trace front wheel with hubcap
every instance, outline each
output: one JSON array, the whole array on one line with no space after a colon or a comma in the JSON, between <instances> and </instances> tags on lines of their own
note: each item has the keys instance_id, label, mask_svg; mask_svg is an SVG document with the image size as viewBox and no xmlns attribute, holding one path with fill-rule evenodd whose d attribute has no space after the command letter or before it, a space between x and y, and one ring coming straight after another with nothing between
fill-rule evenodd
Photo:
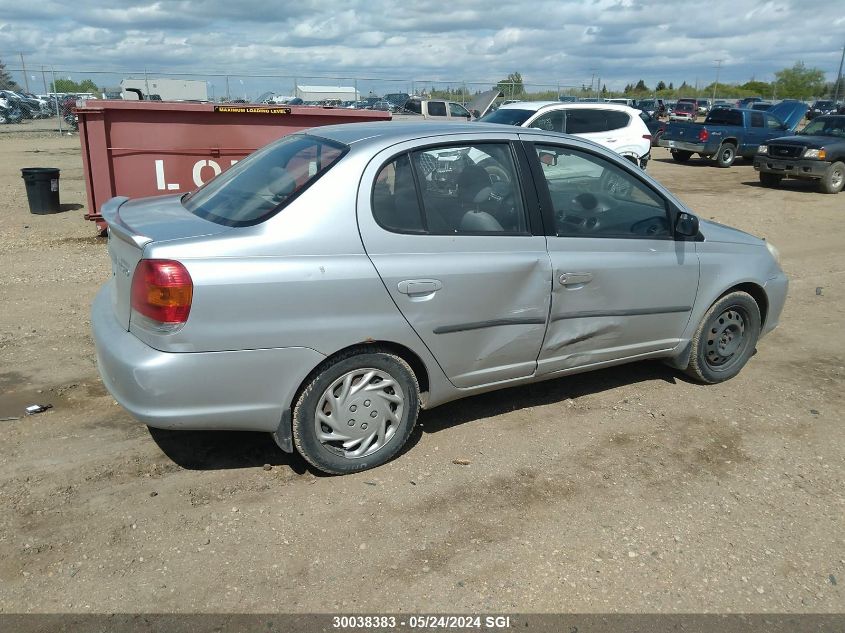
<instances>
[{"instance_id":1,"label":"front wheel with hubcap","mask_svg":"<svg viewBox=\"0 0 845 633\"><path fill-rule=\"evenodd\" d=\"M835 194L841 191L845 182L845 163L837 161L830 165L821 179L819 185L822 192L828 194Z\"/></svg>"},{"instance_id":2,"label":"front wheel with hubcap","mask_svg":"<svg viewBox=\"0 0 845 633\"><path fill-rule=\"evenodd\" d=\"M704 316L693 338L689 363L686 369L686 373L699 381L712 384L727 380L737 375L747 362L754 352L761 328L761 319L759 307L754 299L745 292L737 291L724 296L714 303Z\"/></svg>"},{"instance_id":3,"label":"front wheel with hubcap","mask_svg":"<svg viewBox=\"0 0 845 633\"><path fill-rule=\"evenodd\" d=\"M735 162L736 156L736 146L731 143L723 143L715 156L716 162L719 167L726 168L730 167Z\"/></svg>"},{"instance_id":4,"label":"front wheel with hubcap","mask_svg":"<svg viewBox=\"0 0 845 633\"><path fill-rule=\"evenodd\" d=\"M329 362L316 373L298 398L293 415L293 441L300 454L315 468L330 474L344 474L365 470L385 463L397 454L412 432L419 412L419 388L414 372L402 358L384 351L352 351Z\"/></svg>"}]
</instances>

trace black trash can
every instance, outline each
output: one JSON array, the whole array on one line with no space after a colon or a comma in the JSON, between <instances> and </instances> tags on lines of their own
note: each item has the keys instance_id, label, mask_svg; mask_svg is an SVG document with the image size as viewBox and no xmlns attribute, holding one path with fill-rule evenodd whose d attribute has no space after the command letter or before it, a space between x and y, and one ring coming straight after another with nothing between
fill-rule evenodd
<instances>
[{"instance_id":1,"label":"black trash can","mask_svg":"<svg viewBox=\"0 0 845 633\"><path fill-rule=\"evenodd\" d=\"M34 214L43 214L56 213L60 211L59 182L60 170L56 168L22 168L22 177L25 183L30 212Z\"/></svg>"}]
</instances>

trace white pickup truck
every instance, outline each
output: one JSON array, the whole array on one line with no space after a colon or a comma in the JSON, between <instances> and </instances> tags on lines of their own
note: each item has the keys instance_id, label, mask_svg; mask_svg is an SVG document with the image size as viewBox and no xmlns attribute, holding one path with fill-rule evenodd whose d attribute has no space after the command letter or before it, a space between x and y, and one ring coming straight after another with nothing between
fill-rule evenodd
<instances>
[{"instance_id":1,"label":"white pickup truck","mask_svg":"<svg viewBox=\"0 0 845 633\"><path fill-rule=\"evenodd\" d=\"M462 104L455 102L443 100L433 100L409 99L400 112L393 115L393 120L409 120L428 119L436 121L453 121L462 122L471 121L475 119L472 113Z\"/></svg>"}]
</instances>

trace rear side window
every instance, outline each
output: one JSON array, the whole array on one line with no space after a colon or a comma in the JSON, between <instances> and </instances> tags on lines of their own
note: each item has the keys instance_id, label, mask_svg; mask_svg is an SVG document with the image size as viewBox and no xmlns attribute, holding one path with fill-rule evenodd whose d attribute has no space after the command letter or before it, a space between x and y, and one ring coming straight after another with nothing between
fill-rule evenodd
<instances>
[{"instance_id":1,"label":"rear side window","mask_svg":"<svg viewBox=\"0 0 845 633\"><path fill-rule=\"evenodd\" d=\"M440 116L444 117L447 115L445 102L435 101L428 101L428 112L429 116Z\"/></svg>"},{"instance_id":2,"label":"rear side window","mask_svg":"<svg viewBox=\"0 0 845 633\"><path fill-rule=\"evenodd\" d=\"M291 135L260 149L210 181L183 200L183 206L191 213L219 224L235 227L250 226L260 223L276 214L340 160L349 149L344 145L308 135Z\"/></svg>"},{"instance_id":3,"label":"rear side window","mask_svg":"<svg viewBox=\"0 0 845 633\"><path fill-rule=\"evenodd\" d=\"M371 202L374 219L382 227L392 232L447 235L525 235L528 231L524 202L519 182L519 174L508 143L484 143L475 145L452 145L429 148L398 156L381 168L374 184Z\"/></svg>"},{"instance_id":4,"label":"rear side window","mask_svg":"<svg viewBox=\"0 0 845 633\"><path fill-rule=\"evenodd\" d=\"M572 134L580 134L600 132L622 128L626 127L630 121L629 117L626 113L608 110L592 109L573 109L568 111L566 128L566 132Z\"/></svg>"},{"instance_id":5,"label":"rear side window","mask_svg":"<svg viewBox=\"0 0 845 633\"><path fill-rule=\"evenodd\" d=\"M764 127L764 117L762 113L758 112L753 112L751 115L751 126L760 128Z\"/></svg>"}]
</instances>

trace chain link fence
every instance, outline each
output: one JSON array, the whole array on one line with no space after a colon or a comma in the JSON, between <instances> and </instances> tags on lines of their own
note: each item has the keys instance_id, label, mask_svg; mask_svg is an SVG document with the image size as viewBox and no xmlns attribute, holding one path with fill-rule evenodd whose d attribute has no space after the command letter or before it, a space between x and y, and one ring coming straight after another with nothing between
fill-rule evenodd
<instances>
[{"instance_id":1,"label":"chain link fence","mask_svg":"<svg viewBox=\"0 0 845 633\"><path fill-rule=\"evenodd\" d=\"M321 92L310 88L343 88L352 100L402 93L431 97L448 98L464 103L471 101L474 95L499 87L505 99L530 98L556 98L561 95L580 93L581 83L553 81L535 83L472 79L408 78L344 75L221 73L183 73L150 69L118 70L80 69L52 65L28 64L24 67L7 66L6 70L25 92L41 95L56 93L88 93L97 98L136 98L138 93L127 95L126 87L140 90L145 97L186 100L204 100L216 102L257 102L269 98L303 98Z\"/></svg>"}]
</instances>

